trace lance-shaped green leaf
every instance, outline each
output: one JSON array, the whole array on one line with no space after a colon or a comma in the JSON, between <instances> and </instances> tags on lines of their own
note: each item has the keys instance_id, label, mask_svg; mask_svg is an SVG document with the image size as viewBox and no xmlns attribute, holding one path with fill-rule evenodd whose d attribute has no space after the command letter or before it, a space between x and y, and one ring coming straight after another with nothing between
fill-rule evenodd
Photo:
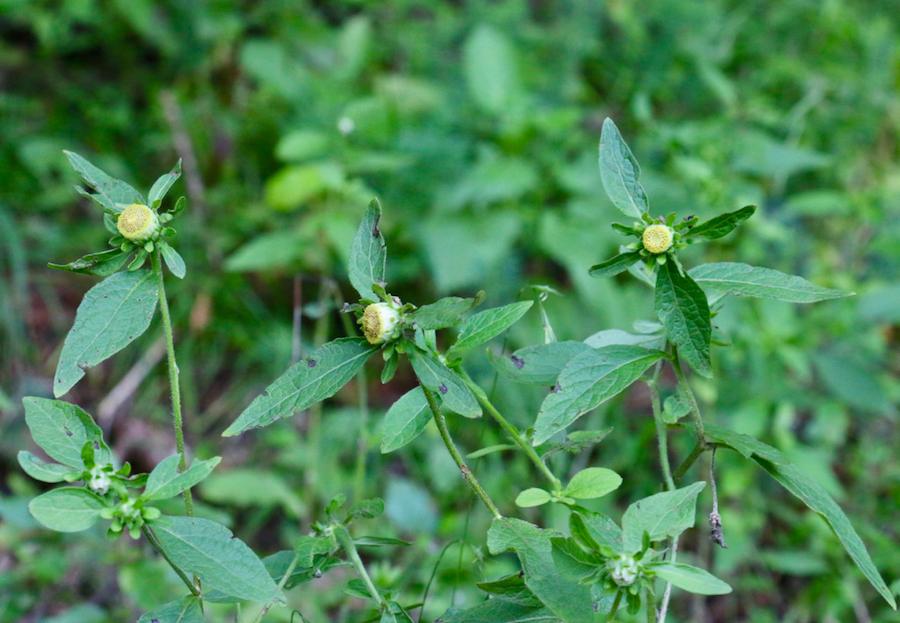
<instances>
[{"instance_id":1,"label":"lance-shaped green leaf","mask_svg":"<svg viewBox=\"0 0 900 623\"><path fill-rule=\"evenodd\" d=\"M590 467L575 473L563 492L564 495L577 499L592 499L601 497L617 489L622 484L622 477L614 471L606 468Z\"/></svg>"},{"instance_id":2,"label":"lance-shaped green leaf","mask_svg":"<svg viewBox=\"0 0 900 623\"><path fill-rule=\"evenodd\" d=\"M163 516L151 522L151 527L160 544L173 563L189 574L197 576L201 581L205 591L215 590L229 596L250 601L266 603L282 600L279 589L256 554L242 541L234 536L231 531L219 524L205 519L186 517Z\"/></svg>"},{"instance_id":3,"label":"lance-shaped green leaf","mask_svg":"<svg viewBox=\"0 0 900 623\"><path fill-rule=\"evenodd\" d=\"M168 603L145 614L139 618L137 623L204 623L205 619L200 604L199 598L192 596L186 598Z\"/></svg>"},{"instance_id":4,"label":"lance-shaped green leaf","mask_svg":"<svg viewBox=\"0 0 900 623\"><path fill-rule=\"evenodd\" d=\"M141 498L147 501L168 499L195 485L205 479L220 461L222 457L217 457L207 460L194 460L189 468L180 474L177 468L182 457L178 454L174 454L161 461L153 470L149 476Z\"/></svg>"},{"instance_id":5,"label":"lance-shaped green leaf","mask_svg":"<svg viewBox=\"0 0 900 623\"><path fill-rule=\"evenodd\" d=\"M473 418L482 416L482 410L472 392L458 376L429 351L421 350L417 348L410 348L407 352L416 375L421 383L440 398L445 406L452 411L466 417Z\"/></svg>"},{"instance_id":6,"label":"lance-shaped green leaf","mask_svg":"<svg viewBox=\"0 0 900 623\"><path fill-rule=\"evenodd\" d=\"M709 440L733 449L746 458L760 457L776 465L785 465L790 463L789 458L780 450L762 442L754 437L719 426L705 423L704 428L705 437ZM687 423L686 427L696 431L694 423Z\"/></svg>"},{"instance_id":7,"label":"lance-shaped green leaf","mask_svg":"<svg viewBox=\"0 0 900 623\"><path fill-rule=\"evenodd\" d=\"M482 344L502 333L523 316L533 305L533 301L520 301L497 308L486 310L473 315L463 326L455 343L448 353L448 356Z\"/></svg>"},{"instance_id":8,"label":"lance-shaped green leaf","mask_svg":"<svg viewBox=\"0 0 900 623\"><path fill-rule=\"evenodd\" d=\"M262 427L303 410L320 401L331 397L353 377L377 349L360 338L339 338L322 346L290 368L267 388L265 393L257 397L224 432L222 436L233 436L250 429Z\"/></svg>"},{"instance_id":9,"label":"lance-shaped green leaf","mask_svg":"<svg viewBox=\"0 0 900 623\"><path fill-rule=\"evenodd\" d=\"M719 595L731 593L732 589L728 584L702 569L681 563L661 562L647 565L647 570L653 573L658 577L682 589L693 593L705 595Z\"/></svg>"},{"instance_id":10,"label":"lance-shaped green leaf","mask_svg":"<svg viewBox=\"0 0 900 623\"><path fill-rule=\"evenodd\" d=\"M405 394L390 407L382 423L381 429L382 433L381 453L387 453L400 448L412 441L422 432L432 417L427 400L421 388L417 386Z\"/></svg>"},{"instance_id":11,"label":"lance-shaped green leaf","mask_svg":"<svg viewBox=\"0 0 900 623\"><path fill-rule=\"evenodd\" d=\"M71 389L74 384L84 376L86 368L93 367L119 351L143 334L149 326L156 308L158 297L157 283L152 271L138 270L139 271L117 273L103 280L88 291L78 308L74 325L66 337L57 368L53 387L55 396L61 396Z\"/></svg>"},{"instance_id":12,"label":"lance-shaped green leaf","mask_svg":"<svg viewBox=\"0 0 900 623\"><path fill-rule=\"evenodd\" d=\"M652 495L630 505L623 516L622 523L623 548L626 553L636 553L641 550L643 534L648 533L651 541L656 541L681 534L685 530L694 526L696 518L696 499L706 483L701 481L684 488Z\"/></svg>"},{"instance_id":13,"label":"lance-shaped green leaf","mask_svg":"<svg viewBox=\"0 0 900 623\"><path fill-rule=\"evenodd\" d=\"M151 188L148 194L148 199L150 206L156 208L165 196L174 183L180 178L182 169L182 162L180 158L177 163L169 173L165 174L158 178Z\"/></svg>"},{"instance_id":14,"label":"lance-shaped green leaf","mask_svg":"<svg viewBox=\"0 0 900 623\"><path fill-rule=\"evenodd\" d=\"M349 277L352 285L357 291L362 299L377 301L381 299L373 292L372 285L385 285L386 244L379 227L382 212L378 199L373 199L364 215L355 238L352 244L348 268Z\"/></svg>"},{"instance_id":15,"label":"lance-shaped green leaf","mask_svg":"<svg viewBox=\"0 0 900 623\"><path fill-rule=\"evenodd\" d=\"M166 264L173 275L181 279L185 276L186 272L185 262L177 251L170 245L164 241L160 240L157 243Z\"/></svg>"},{"instance_id":16,"label":"lance-shaped green leaf","mask_svg":"<svg viewBox=\"0 0 900 623\"><path fill-rule=\"evenodd\" d=\"M41 524L50 529L61 532L76 532L88 529L100 518L100 511L107 506L103 499L93 493L81 488L59 488L47 492L33 499L29 504L29 511Z\"/></svg>"},{"instance_id":17,"label":"lance-shaped green leaf","mask_svg":"<svg viewBox=\"0 0 900 623\"><path fill-rule=\"evenodd\" d=\"M572 536L587 548L594 549L601 547L606 547L618 553L622 550L622 531L614 521L605 515L584 509L580 509L570 515L569 525Z\"/></svg>"},{"instance_id":18,"label":"lance-shaped green leaf","mask_svg":"<svg viewBox=\"0 0 900 623\"><path fill-rule=\"evenodd\" d=\"M550 386L555 384L559 375L569 362L576 356L588 351L591 347L583 342L571 341L563 341L534 345L515 351L512 355L500 357L488 351L488 355L492 364L498 372L510 379L521 383Z\"/></svg>"},{"instance_id":19,"label":"lance-shaped green leaf","mask_svg":"<svg viewBox=\"0 0 900 623\"><path fill-rule=\"evenodd\" d=\"M597 278L609 277L617 275L627 270L628 268L641 259L640 250L621 253L605 261L595 265L589 269L590 276Z\"/></svg>"},{"instance_id":20,"label":"lance-shaped green leaf","mask_svg":"<svg viewBox=\"0 0 900 623\"><path fill-rule=\"evenodd\" d=\"M636 381L649 366L665 355L662 351L653 351L634 346L613 345L597 349L590 349L571 359L559 376L556 387L544 400L536 420L533 444L539 445L606 400L615 396Z\"/></svg>"},{"instance_id":21,"label":"lance-shaped green leaf","mask_svg":"<svg viewBox=\"0 0 900 623\"><path fill-rule=\"evenodd\" d=\"M896 610L897 606L895 599L868 553L863 542L853 527L849 519L839 506L824 489L793 464L777 465L755 454L753 459L784 487L812 510L820 514L829 524L853 560L868 580L891 606Z\"/></svg>"},{"instance_id":22,"label":"lance-shaped green leaf","mask_svg":"<svg viewBox=\"0 0 900 623\"><path fill-rule=\"evenodd\" d=\"M55 463L48 463L28 452L23 450L18 453L17 458L20 465L27 474L33 478L43 482L54 483L63 482L68 474L77 473L80 475L81 470L75 470L71 467Z\"/></svg>"},{"instance_id":23,"label":"lance-shaped green leaf","mask_svg":"<svg viewBox=\"0 0 900 623\"><path fill-rule=\"evenodd\" d=\"M91 193L81 188L76 187L80 194L96 201L109 211L119 215L126 206L135 203L143 203L143 197L132 187L126 183L110 176L74 152L64 151L71 165L96 193Z\"/></svg>"},{"instance_id":24,"label":"lance-shaped green leaf","mask_svg":"<svg viewBox=\"0 0 900 623\"><path fill-rule=\"evenodd\" d=\"M752 266L742 263L724 262L703 264L694 268L689 271L690 276L701 286L715 291L742 296L773 299L796 303L809 303L852 295L854 293L817 286L798 276L788 275L773 269Z\"/></svg>"},{"instance_id":25,"label":"lance-shaped green leaf","mask_svg":"<svg viewBox=\"0 0 900 623\"><path fill-rule=\"evenodd\" d=\"M677 345L679 354L701 375L708 378L712 377L710 357L711 326L710 313L706 293L686 274L682 274L671 259L659 267L655 291L655 311L666 329L669 340Z\"/></svg>"},{"instance_id":26,"label":"lance-shaped green leaf","mask_svg":"<svg viewBox=\"0 0 900 623\"><path fill-rule=\"evenodd\" d=\"M686 237L698 237L705 238L710 240L720 238L726 235L736 228L739 224L754 214L756 209L756 205L749 205L738 210L720 215L713 218L690 229L686 233Z\"/></svg>"},{"instance_id":27,"label":"lance-shaped green leaf","mask_svg":"<svg viewBox=\"0 0 900 623\"><path fill-rule=\"evenodd\" d=\"M79 259L64 265L48 263L48 266L55 269L64 270L77 273L92 274L103 277L108 276L116 272L124 266L128 259L130 254L122 251L121 249L110 249L106 251L86 255Z\"/></svg>"},{"instance_id":28,"label":"lance-shaped green leaf","mask_svg":"<svg viewBox=\"0 0 900 623\"><path fill-rule=\"evenodd\" d=\"M608 196L619 210L628 216L638 219L648 211L648 202L646 194L640 183L640 168L636 159L612 120L608 118L603 122L599 151L599 165L602 182Z\"/></svg>"},{"instance_id":29,"label":"lance-shaped green leaf","mask_svg":"<svg viewBox=\"0 0 900 623\"><path fill-rule=\"evenodd\" d=\"M89 442L93 444L95 464L104 465L111 462L111 453L102 438L102 432L90 416L78 406L62 401L27 396L23 400L26 422L35 442L52 458L67 466L81 470L85 469L82 453L85 444Z\"/></svg>"},{"instance_id":30,"label":"lance-shaped green leaf","mask_svg":"<svg viewBox=\"0 0 900 623\"><path fill-rule=\"evenodd\" d=\"M485 293L481 292L474 298L445 297L433 303L423 306L408 314L407 318L424 330L433 330L458 325L462 320L461 315L469 311L480 303L483 299Z\"/></svg>"},{"instance_id":31,"label":"lance-shaped green leaf","mask_svg":"<svg viewBox=\"0 0 900 623\"><path fill-rule=\"evenodd\" d=\"M494 520L488 533L487 544L490 552L495 555L511 549L515 551L521 561L525 574L525 582L529 589L552 611L561 619L567 623L593 623L593 601L588 587L578 585L561 577L553 560L551 538L563 535L550 530L543 530L529 523L514 518L503 518Z\"/></svg>"}]
</instances>

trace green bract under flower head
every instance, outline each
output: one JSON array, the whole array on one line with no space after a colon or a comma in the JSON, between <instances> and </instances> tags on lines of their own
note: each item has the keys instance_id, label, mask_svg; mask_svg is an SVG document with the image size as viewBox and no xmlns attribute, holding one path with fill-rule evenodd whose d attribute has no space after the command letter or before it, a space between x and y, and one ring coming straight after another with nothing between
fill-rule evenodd
<instances>
[{"instance_id":1,"label":"green bract under flower head","mask_svg":"<svg viewBox=\"0 0 900 623\"><path fill-rule=\"evenodd\" d=\"M118 217L117 228L120 234L129 241L136 242L145 242L157 238L160 232L160 220L156 213L149 207L135 202L124 209Z\"/></svg>"},{"instance_id":2,"label":"green bract under flower head","mask_svg":"<svg viewBox=\"0 0 900 623\"><path fill-rule=\"evenodd\" d=\"M370 344L381 344L396 338L400 334L401 315L398 309L388 302L371 303L367 306L360 321L365 337Z\"/></svg>"},{"instance_id":3,"label":"green bract under flower head","mask_svg":"<svg viewBox=\"0 0 900 623\"><path fill-rule=\"evenodd\" d=\"M666 225L660 224L654 224L647 227L643 233L641 239L644 249L653 254L660 254L665 252L672 247L674 237L674 233L672 229Z\"/></svg>"}]
</instances>

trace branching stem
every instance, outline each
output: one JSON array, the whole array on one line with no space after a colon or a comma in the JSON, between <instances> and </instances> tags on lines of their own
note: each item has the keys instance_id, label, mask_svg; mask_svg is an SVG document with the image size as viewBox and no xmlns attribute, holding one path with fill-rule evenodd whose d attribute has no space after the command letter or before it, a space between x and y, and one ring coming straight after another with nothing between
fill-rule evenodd
<instances>
[{"instance_id":1,"label":"branching stem","mask_svg":"<svg viewBox=\"0 0 900 623\"><path fill-rule=\"evenodd\" d=\"M447 427L446 420L441 412L434 395L425 385L420 383L433 415L436 424L447 449L456 463L466 481L496 519L502 518L501 514L486 492L463 460L450 435Z\"/></svg>"}]
</instances>

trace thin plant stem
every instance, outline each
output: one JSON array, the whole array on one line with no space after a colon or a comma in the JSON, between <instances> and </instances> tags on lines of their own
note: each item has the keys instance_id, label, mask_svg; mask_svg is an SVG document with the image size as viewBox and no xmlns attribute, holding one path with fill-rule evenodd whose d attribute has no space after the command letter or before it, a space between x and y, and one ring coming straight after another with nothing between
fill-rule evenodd
<instances>
[{"instance_id":1,"label":"thin plant stem","mask_svg":"<svg viewBox=\"0 0 900 623\"><path fill-rule=\"evenodd\" d=\"M673 479L675 483L679 482L690 468L696 461L708 448L705 440L700 440L695 446L691 453L677 469L673 475Z\"/></svg>"},{"instance_id":2,"label":"thin plant stem","mask_svg":"<svg viewBox=\"0 0 900 623\"><path fill-rule=\"evenodd\" d=\"M561 482L550 470L521 432L513 425L507 421L493 405L480 386L475 383L464 370L459 369L459 374L465 383L473 392L479 402L491 415L509 435L516 444L520 447L539 470L552 484L555 491L563 490Z\"/></svg>"},{"instance_id":3,"label":"thin plant stem","mask_svg":"<svg viewBox=\"0 0 900 623\"><path fill-rule=\"evenodd\" d=\"M673 359L672 357L673 367L679 384L684 390L684 394L687 396L692 416L696 426L696 432L698 439L702 441L705 440L703 422L698 405L692 389L683 372L678 354L677 348L673 348Z\"/></svg>"},{"instance_id":4,"label":"thin plant stem","mask_svg":"<svg viewBox=\"0 0 900 623\"><path fill-rule=\"evenodd\" d=\"M668 607L670 600L672 585L671 583L667 582L660 608L658 623L665 623ZM674 537L670 539L669 550L671 553L667 561L673 563L676 561L678 548L678 537Z\"/></svg>"},{"instance_id":5,"label":"thin plant stem","mask_svg":"<svg viewBox=\"0 0 900 623\"><path fill-rule=\"evenodd\" d=\"M616 593L616 596L609 614L607 621L614 621L616 613L621 602L622 597L624 593L620 588Z\"/></svg>"},{"instance_id":6,"label":"thin plant stem","mask_svg":"<svg viewBox=\"0 0 900 623\"><path fill-rule=\"evenodd\" d=\"M374 585L360 557L353 541L348 531L344 526L339 525L334 527L334 534L338 542L346 552L351 563L361 578L370 594L379 606L384 606L384 600Z\"/></svg>"},{"instance_id":7,"label":"thin plant stem","mask_svg":"<svg viewBox=\"0 0 900 623\"><path fill-rule=\"evenodd\" d=\"M193 596L199 596L200 592L187 576L169 557L164 550L150 527L146 524L140 528L142 532L153 549L158 552L182 580L186 584Z\"/></svg>"},{"instance_id":8,"label":"thin plant stem","mask_svg":"<svg viewBox=\"0 0 900 623\"><path fill-rule=\"evenodd\" d=\"M663 419L658 383L659 376L661 368L661 361L656 364L653 376L647 382L651 395L651 402L656 428L660 456L660 460L666 484L669 491L673 491L676 487L672 476L668 453L668 427L666 423Z\"/></svg>"},{"instance_id":9,"label":"thin plant stem","mask_svg":"<svg viewBox=\"0 0 900 623\"><path fill-rule=\"evenodd\" d=\"M165 289L163 272L160 257L161 253L158 247L150 254L152 270L157 277L159 302L166 341L169 377L177 451L180 455L179 472L184 472L187 467L184 440L179 377L179 371L176 360L171 319ZM183 491L183 497L187 516L193 517L194 513L191 492L189 488Z\"/></svg>"},{"instance_id":10,"label":"thin plant stem","mask_svg":"<svg viewBox=\"0 0 900 623\"><path fill-rule=\"evenodd\" d=\"M436 424L447 449L456 463L466 481L496 519L502 518L501 514L486 492L479 483L477 479L465 463L450 435L447 427L446 420L441 412L434 395L425 385L420 383L433 415Z\"/></svg>"}]
</instances>

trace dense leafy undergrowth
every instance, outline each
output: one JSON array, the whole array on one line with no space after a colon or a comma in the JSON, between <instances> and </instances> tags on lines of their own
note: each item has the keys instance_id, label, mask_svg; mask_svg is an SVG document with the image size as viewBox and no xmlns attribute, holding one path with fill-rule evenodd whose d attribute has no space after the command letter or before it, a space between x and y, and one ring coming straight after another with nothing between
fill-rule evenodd
<instances>
[{"instance_id":1,"label":"dense leafy undergrowth","mask_svg":"<svg viewBox=\"0 0 900 623\"><path fill-rule=\"evenodd\" d=\"M372 7L355 2L220 4L64 2L57 6L20 0L3 3L0 113L0 353L0 566L0 621L129 621L187 594L185 583L151 547L139 524L157 522L160 549L186 538L180 487L192 483L195 516L218 525L206 536L224 543L232 531L269 571L243 599L258 603L289 566L288 548L300 553L285 607L272 606L265 620L364 621L378 604L387 617L453 621L564 615L532 577L546 566L557 569L575 610L586 599L608 610L631 562L605 562L644 551L670 552L678 531L678 560L731 586L728 595L702 596L672 589L669 621L889 621L897 615L870 582L880 572L896 596L900 565L897 443L900 193L900 30L891 2L648 2L641 5L564 2L429 3L395 0ZM725 211L736 230L656 266L674 292L691 293L685 275L706 292L713 316L707 328L684 324L684 341L647 275L635 234L652 224L623 208L597 168L597 146L605 117L613 117L636 155L652 218L677 212L680 239ZM187 207L136 270L143 240L119 257L93 205L72 193L74 157L159 198L178 174L156 178L180 157ZM116 484L154 510L96 510L92 528L73 534L46 531L27 505L67 484L41 484L24 474L16 455L22 450L61 464L44 477ZM145 288L143 320L123 333L131 344L114 357L70 362L64 340L97 286ZM342 361L355 351L370 359L324 402L288 403L296 417L229 438L241 416L269 423L258 397L294 363ZM660 425L692 515L629 553L579 531L578 518L635 536L634 503L669 490L659 448ZM818 302L725 296L711 283L738 279L745 264L803 276L806 283L857 295ZM343 337L362 333L343 302L387 303L371 285L382 282L409 308L396 345L381 349ZM184 280L166 277L190 470L178 475L166 346L152 273L165 265ZM564 393L547 405L554 367L521 382L534 363L575 359L584 364L563 380L578 384L613 364L617 396L568 407ZM385 271L365 286L351 261L361 216L374 195L386 207L377 227L391 250ZM624 590L618 619L645 620L650 593L660 609L667 581L710 592L711 579L661 568L671 553L644 562L639 615L628 615ZM416 378L443 403L449 435L503 520L499 525L454 464ZM96 450L47 448L39 433L41 416L80 422ZM105 249L106 275L70 276L45 266ZM708 540L705 516L712 510L711 455L727 550ZM699 439L685 385L703 416L706 451L684 475L677 472ZM204 595L207 619L234 620L236 609ZM427 319L426 304L451 295L454 304ZM599 349L629 364L588 361ZM502 328L487 344L478 341L480 327ZM111 525L142 538L106 539ZM239 620L254 620L259 607L247 605ZM501 426L472 387L505 419ZM520 445L509 430L531 431Z\"/></svg>"}]
</instances>

